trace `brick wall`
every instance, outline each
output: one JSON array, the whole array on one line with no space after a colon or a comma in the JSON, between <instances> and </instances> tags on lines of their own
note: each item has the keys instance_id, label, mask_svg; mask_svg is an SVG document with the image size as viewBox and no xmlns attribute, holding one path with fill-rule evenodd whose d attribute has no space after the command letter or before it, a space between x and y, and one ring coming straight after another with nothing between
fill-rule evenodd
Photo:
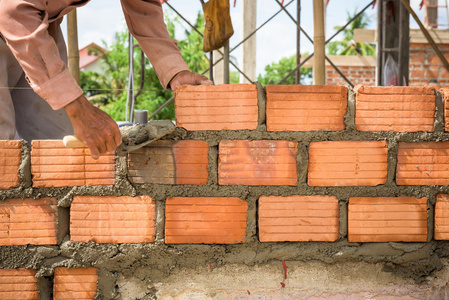
<instances>
[{"instance_id":1,"label":"brick wall","mask_svg":"<svg viewBox=\"0 0 449 300\"><path fill-rule=\"evenodd\" d=\"M205 266L211 271L216 267L231 264L251 265L277 261L297 262L314 260L326 263L363 262L398 266L398 274L412 278L418 282L444 268L449 228L447 224L449 135L444 128L448 122L444 107L449 95L429 87L358 87L354 90L339 86L274 86L229 85L216 87L182 87L180 99L201 97L202 116L189 131L181 128L163 140L127 155L90 160L87 149L62 149L60 141L33 141L33 150L24 142L0 141L0 169L4 169L0 195L0 293L19 299L23 297L18 284L26 284L31 300L37 292L63 299L79 297L109 299L121 296L133 286L145 295L154 295L174 270L184 270ZM218 123L220 128L234 128L233 111L257 114L248 117L252 122L237 121L239 130L213 130ZM233 94L244 100L233 104L232 109L216 111L218 95L227 95L221 102L226 102ZM185 117L192 113L192 104L176 106L178 116ZM255 102L258 108L247 110L240 107L253 107ZM407 242L420 243L408 247ZM209 94L215 101L207 101Z\"/></svg>"},{"instance_id":2,"label":"brick wall","mask_svg":"<svg viewBox=\"0 0 449 300\"><path fill-rule=\"evenodd\" d=\"M376 70L375 66L338 66L339 70L353 83L368 85L374 86L376 82ZM335 85L346 84L346 82L332 66L328 65L326 67L326 76L327 84L331 85Z\"/></svg>"},{"instance_id":3,"label":"brick wall","mask_svg":"<svg viewBox=\"0 0 449 300\"><path fill-rule=\"evenodd\" d=\"M425 43L410 43L410 50L409 75L409 85L414 86L433 85L439 87L445 87L449 86L449 72L444 68L442 63L429 44ZM359 65L358 66L337 64L339 69L353 84L361 84L369 86L375 86L376 82L376 68L375 64ZM346 84L346 82L331 65L326 65L326 76L327 84L332 85ZM439 48L445 57L449 60L449 44L438 44Z\"/></svg>"}]
</instances>

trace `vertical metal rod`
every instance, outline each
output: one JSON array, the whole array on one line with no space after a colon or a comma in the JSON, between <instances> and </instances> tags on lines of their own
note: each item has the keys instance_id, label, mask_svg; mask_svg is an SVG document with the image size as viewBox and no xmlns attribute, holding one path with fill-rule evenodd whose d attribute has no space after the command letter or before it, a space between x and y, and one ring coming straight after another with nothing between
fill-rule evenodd
<instances>
[{"instance_id":1,"label":"vertical metal rod","mask_svg":"<svg viewBox=\"0 0 449 300\"><path fill-rule=\"evenodd\" d=\"M77 14L75 9L67 15L67 22L68 44L68 68L70 72L77 82L80 83L79 55L78 39L77 26Z\"/></svg>"},{"instance_id":2,"label":"vertical metal rod","mask_svg":"<svg viewBox=\"0 0 449 300\"><path fill-rule=\"evenodd\" d=\"M134 46L133 37L130 32L128 35L129 49L129 65L128 86L127 107L127 112L126 121L133 122L134 99L134 78L133 73L134 65L133 52Z\"/></svg>"},{"instance_id":3,"label":"vertical metal rod","mask_svg":"<svg viewBox=\"0 0 449 300\"><path fill-rule=\"evenodd\" d=\"M210 52L209 66L210 65L209 70L210 78L208 78L212 81L214 81L213 70L214 61L213 60L213 51Z\"/></svg>"},{"instance_id":4,"label":"vertical metal rod","mask_svg":"<svg viewBox=\"0 0 449 300\"><path fill-rule=\"evenodd\" d=\"M224 74L223 81L224 79L224 84L228 84L230 83L229 64L230 66L229 57L229 52L230 54L229 47L229 39L224 46L224 50L223 59L224 59L223 64L224 64L223 69Z\"/></svg>"},{"instance_id":5,"label":"vertical metal rod","mask_svg":"<svg viewBox=\"0 0 449 300\"><path fill-rule=\"evenodd\" d=\"M300 47L300 35L301 31L300 31L299 27L297 27L297 31L296 52L296 65L299 65L300 63L301 58ZM301 25L300 21L301 21L300 17L301 7L301 0L297 0L297 21L299 26ZM298 68L296 72L296 76L295 81L296 84L300 84L301 76L300 68Z\"/></svg>"},{"instance_id":6,"label":"vertical metal rod","mask_svg":"<svg viewBox=\"0 0 449 300\"><path fill-rule=\"evenodd\" d=\"M386 21L387 5L387 1L382 0L384 1L380 2L382 3L382 22L381 20L382 28L382 43L381 62L381 67L380 65L382 75L380 79L380 85L384 87L384 77L385 79L384 68L386 59L385 55L385 51L382 50L386 48L386 25L387 25Z\"/></svg>"},{"instance_id":7,"label":"vertical metal rod","mask_svg":"<svg viewBox=\"0 0 449 300\"><path fill-rule=\"evenodd\" d=\"M399 31L398 52L398 86L404 86L405 82L403 81L404 77L403 62L404 57L403 48L403 23L402 19L404 14L404 7L400 1L398 1L399 15L398 23L399 27Z\"/></svg>"}]
</instances>

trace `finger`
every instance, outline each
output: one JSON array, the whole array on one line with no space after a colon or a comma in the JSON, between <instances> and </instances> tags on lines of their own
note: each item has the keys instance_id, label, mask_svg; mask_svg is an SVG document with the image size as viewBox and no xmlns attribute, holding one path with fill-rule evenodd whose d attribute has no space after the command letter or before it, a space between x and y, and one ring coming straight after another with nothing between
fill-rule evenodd
<instances>
[{"instance_id":1,"label":"finger","mask_svg":"<svg viewBox=\"0 0 449 300\"><path fill-rule=\"evenodd\" d=\"M108 135L106 141L105 140L106 153L113 153L115 150L117 146L115 141L113 135Z\"/></svg>"}]
</instances>

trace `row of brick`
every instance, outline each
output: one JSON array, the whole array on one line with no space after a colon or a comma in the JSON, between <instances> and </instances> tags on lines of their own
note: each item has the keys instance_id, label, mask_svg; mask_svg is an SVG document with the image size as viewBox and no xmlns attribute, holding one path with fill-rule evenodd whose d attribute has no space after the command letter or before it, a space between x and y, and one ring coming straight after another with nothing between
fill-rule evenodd
<instances>
[{"instance_id":1,"label":"row of brick","mask_svg":"<svg viewBox=\"0 0 449 300\"><path fill-rule=\"evenodd\" d=\"M97 292L97 283L98 277L96 268L80 268L70 269L63 267L56 267L54 272L53 295L53 300L72 299L94 299ZM37 271L30 269L22 269L0 269L0 299L5 300L32 299L39 300L39 285L36 276Z\"/></svg>"},{"instance_id":2,"label":"row of brick","mask_svg":"<svg viewBox=\"0 0 449 300\"><path fill-rule=\"evenodd\" d=\"M155 239L155 203L150 196L123 197L91 196L74 196L70 211L70 241L75 242L120 243L152 243ZM245 243L247 236L248 202L235 197L175 197L166 199L165 208L165 244L226 244ZM260 196L258 203L258 233L260 242L280 242L319 241L334 242L340 238L340 209L339 200L334 196L315 195L311 196L298 196ZM348 230L347 237L349 242L426 242L428 238L428 204L426 198L406 197L351 197L347 206ZM10 199L0 203L0 246L23 245L57 245L57 219L56 200L52 198L44 199ZM449 195L438 194L435 207L434 240L449 240Z\"/></svg>"},{"instance_id":3,"label":"row of brick","mask_svg":"<svg viewBox=\"0 0 449 300\"><path fill-rule=\"evenodd\" d=\"M312 186L373 186L385 184L387 180L388 158L388 146L386 141L335 141L311 142L308 148L308 165L298 163L298 143L293 141L271 140L222 140L219 145L218 162L218 184L223 185L298 185L298 168L307 169L308 173L307 185ZM205 141L191 140L180 141L159 141L129 154L128 163L128 175L131 182L137 184L182 184L203 185L208 183L209 146ZM34 188L97 185L113 185L115 181L115 157L111 155L102 156L97 160L92 159L87 148L68 149L64 148L61 141L32 141L31 170ZM396 184L401 185L449 185L449 142L419 142L413 143L399 142L396 169ZM8 189L19 185L18 169L21 161L21 143L17 141L0 141L0 189Z\"/></svg>"},{"instance_id":4,"label":"row of brick","mask_svg":"<svg viewBox=\"0 0 449 300\"><path fill-rule=\"evenodd\" d=\"M179 89L175 102L176 118L177 125L191 131L206 130L255 130L259 124L259 119L258 113L266 115L266 125L268 131L341 131L346 129L344 118L348 109L348 89L343 86L272 85L266 86L266 111L260 110L256 85L239 84L237 85L200 86L184 86ZM356 86L355 91L355 121L357 131L372 132L388 131L405 132L433 132L435 128L436 96L435 88L429 86L409 87L384 87ZM446 107L449 99L449 90L444 91ZM445 110L446 130L449 130L449 119Z\"/></svg>"}]
</instances>

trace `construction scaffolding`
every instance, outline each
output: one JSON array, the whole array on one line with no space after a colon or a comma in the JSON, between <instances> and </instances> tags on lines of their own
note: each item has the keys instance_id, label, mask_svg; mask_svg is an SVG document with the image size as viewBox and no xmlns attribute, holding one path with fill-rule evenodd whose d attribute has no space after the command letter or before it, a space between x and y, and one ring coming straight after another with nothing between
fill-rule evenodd
<instances>
[{"instance_id":1,"label":"construction scaffolding","mask_svg":"<svg viewBox=\"0 0 449 300\"><path fill-rule=\"evenodd\" d=\"M350 87L355 86L332 61L325 54L324 47L343 31L349 25L369 8L377 4L378 8L377 73L377 85L384 85L384 67L388 56L391 55L398 64L399 73L397 85L408 85L408 47L409 13L414 14L408 4L408 0L375 0L367 1L366 6L362 9L350 20L329 38L325 40L324 33L324 0L314 0L314 39L301 27L301 0L291 0L285 3L278 0L274 0L280 8L272 16L244 36L242 40L234 46L228 45L214 53L203 53L209 62L209 67L200 74L208 74L213 80L217 73L217 66L222 65L223 79L224 84L229 84L229 74L231 66L251 84L254 80L246 72L229 59L231 53L255 36L257 32L271 22L274 18L283 13L296 25L296 66L283 78L276 84L283 84L290 76L295 76L295 84L301 84L301 77L300 68L314 56L314 84L325 84L325 61L333 68ZM130 36L130 59L129 88L130 94L128 98L129 120L133 121L133 104L139 93L134 94L134 86L132 70L133 60L132 53L134 46ZM315 52L304 58L301 57L301 35L314 46ZM168 0L162 0L163 5L169 7L186 24L201 36L201 32L186 19ZM148 117L151 119L175 98L171 98ZM439 54L438 46L433 48L445 66L449 70L449 65L444 57ZM296 2L296 18L286 9ZM432 0L423 0L426 9L431 8ZM69 67L73 69L74 63L70 63L71 58L76 59L75 55L69 53ZM198 4L202 4L204 0L199 0ZM428 42L432 44L431 37ZM427 36L424 29L423 33Z\"/></svg>"}]
</instances>

